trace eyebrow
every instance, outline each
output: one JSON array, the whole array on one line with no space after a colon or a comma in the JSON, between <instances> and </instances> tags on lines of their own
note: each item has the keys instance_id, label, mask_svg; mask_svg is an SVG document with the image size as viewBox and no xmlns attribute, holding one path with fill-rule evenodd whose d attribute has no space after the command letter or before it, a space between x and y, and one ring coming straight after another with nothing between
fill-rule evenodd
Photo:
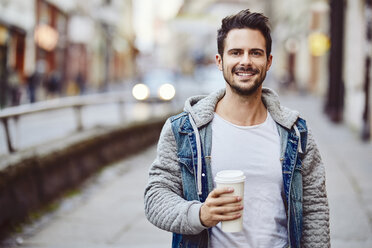
<instances>
[{"instance_id":1,"label":"eyebrow","mask_svg":"<svg viewBox=\"0 0 372 248\"><path fill-rule=\"evenodd\" d=\"M264 53L265 53L265 50L263 49L258 48L249 49L252 51L260 51Z\"/></svg>"},{"instance_id":2,"label":"eyebrow","mask_svg":"<svg viewBox=\"0 0 372 248\"><path fill-rule=\"evenodd\" d=\"M231 49L230 49L226 52L240 51L244 50L240 48L233 48Z\"/></svg>"},{"instance_id":3,"label":"eyebrow","mask_svg":"<svg viewBox=\"0 0 372 248\"><path fill-rule=\"evenodd\" d=\"M240 48L232 48L230 49L226 52L241 51L245 49ZM260 51L264 53L266 51L264 49L258 48L253 48L248 50L253 51Z\"/></svg>"}]
</instances>

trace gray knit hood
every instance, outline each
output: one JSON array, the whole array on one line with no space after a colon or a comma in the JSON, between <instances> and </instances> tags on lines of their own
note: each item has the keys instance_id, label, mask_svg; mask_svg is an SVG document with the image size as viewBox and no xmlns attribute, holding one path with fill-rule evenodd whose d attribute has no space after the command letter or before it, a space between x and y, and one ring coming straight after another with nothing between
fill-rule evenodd
<instances>
[{"instance_id":1,"label":"gray knit hood","mask_svg":"<svg viewBox=\"0 0 372 248\"><path fill-rule=\"evenodd\" d=\"M188 98L185 103L184 111L190 113L195 123L198 128L208 123L212 120L214 115L215 107L218 102L225 94L225 89L221 89L206 96L196 96ZM272 90L268 88L262 88L262 99L264 104L270 113L273 119L279 124L288 129L290 129L298 118L299 116L299 112L289 109L280 105L279 98L277 94Z\"/></svg>"}]
</instances>

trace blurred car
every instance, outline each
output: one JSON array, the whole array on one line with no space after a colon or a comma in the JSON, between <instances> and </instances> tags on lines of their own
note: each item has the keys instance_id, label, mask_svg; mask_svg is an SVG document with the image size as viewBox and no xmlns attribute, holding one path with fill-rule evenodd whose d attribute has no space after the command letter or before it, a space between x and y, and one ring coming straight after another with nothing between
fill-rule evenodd
<instances>
[{"instance_id":1,"label":"blurred car","mask_svg":"<svg viewBox=\"0 0 372 248\"><path fill-rule=\"evenodd\" d=\"M219 89L225 88L226 83L224 79L223 74L222 72L218 70L217 66L214 64L213 64L206 66L202 67L198 67L195 71L195 78L196 80L199 84L199 88L200 94L206 95L211 93Z\"/></svg>"},{"instance_id":2,"label":"blurred car","mask_svg":"<svg viewBox=\"0 0 372 248\"><path fill-rule=\"evenodd\" d=\"M176 78L174 74L170 71L164 70L155 70L145 74L142 78L139 83L135 84L132 89L132 94L134 98L140 101L170 101L175 97L176 93L176 88L175 86L176 82Z\"/></svg>"}]
</instances>

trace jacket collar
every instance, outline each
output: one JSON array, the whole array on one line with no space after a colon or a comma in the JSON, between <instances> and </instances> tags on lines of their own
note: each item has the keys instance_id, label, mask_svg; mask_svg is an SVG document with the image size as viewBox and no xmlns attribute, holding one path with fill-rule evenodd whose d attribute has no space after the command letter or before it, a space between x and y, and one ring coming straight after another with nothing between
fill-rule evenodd
<instances>
[{"instance_id":1,"label":"jacket collar","mask_svg":"<svg viewBox=\"0 0 372 248\"><path fill-rule=\"evenodd\" d=\"M196 125L198 128L207 124L212 121L214 116L214 112L216 105L221 98L225 95L225 89L221 89L206 96L197 96L191 97L186 100L184 110L189 113L190 113L194 120ZM272 117L276 122L287 129L291 129L296 120L298 119L299 115L298 111L294 111L280 105L279 98L277 94L272 90L268 88L262 87L262 100Z\"/></svg>"}]
</instances>

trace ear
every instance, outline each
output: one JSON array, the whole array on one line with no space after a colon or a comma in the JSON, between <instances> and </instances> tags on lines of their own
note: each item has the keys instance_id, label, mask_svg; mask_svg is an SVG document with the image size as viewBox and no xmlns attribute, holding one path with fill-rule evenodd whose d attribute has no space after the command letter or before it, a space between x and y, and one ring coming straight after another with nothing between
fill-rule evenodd
<instances>
[{"instance_id":1,"label":"ear","mask_svg":"<svg viewBox=\"0 0 372 248\"><path fill-rule=\"evenodd\" d=\"M219 70L222 71L223 69L222 62L222 58L220 54L216 54L215 59L216 64Z\"/></svg>"},{"instance_id":2,"label":"ear","mask_svg":"<svg viewBox=\"0 0 372 248\"><path fill-rule=\"evenodd\" d=\"M268 59L267 66L266 65L266 70L267 72L270 68L272 64L272 61L273 57L271 54Z\"/></svg>"}]
</instances>

